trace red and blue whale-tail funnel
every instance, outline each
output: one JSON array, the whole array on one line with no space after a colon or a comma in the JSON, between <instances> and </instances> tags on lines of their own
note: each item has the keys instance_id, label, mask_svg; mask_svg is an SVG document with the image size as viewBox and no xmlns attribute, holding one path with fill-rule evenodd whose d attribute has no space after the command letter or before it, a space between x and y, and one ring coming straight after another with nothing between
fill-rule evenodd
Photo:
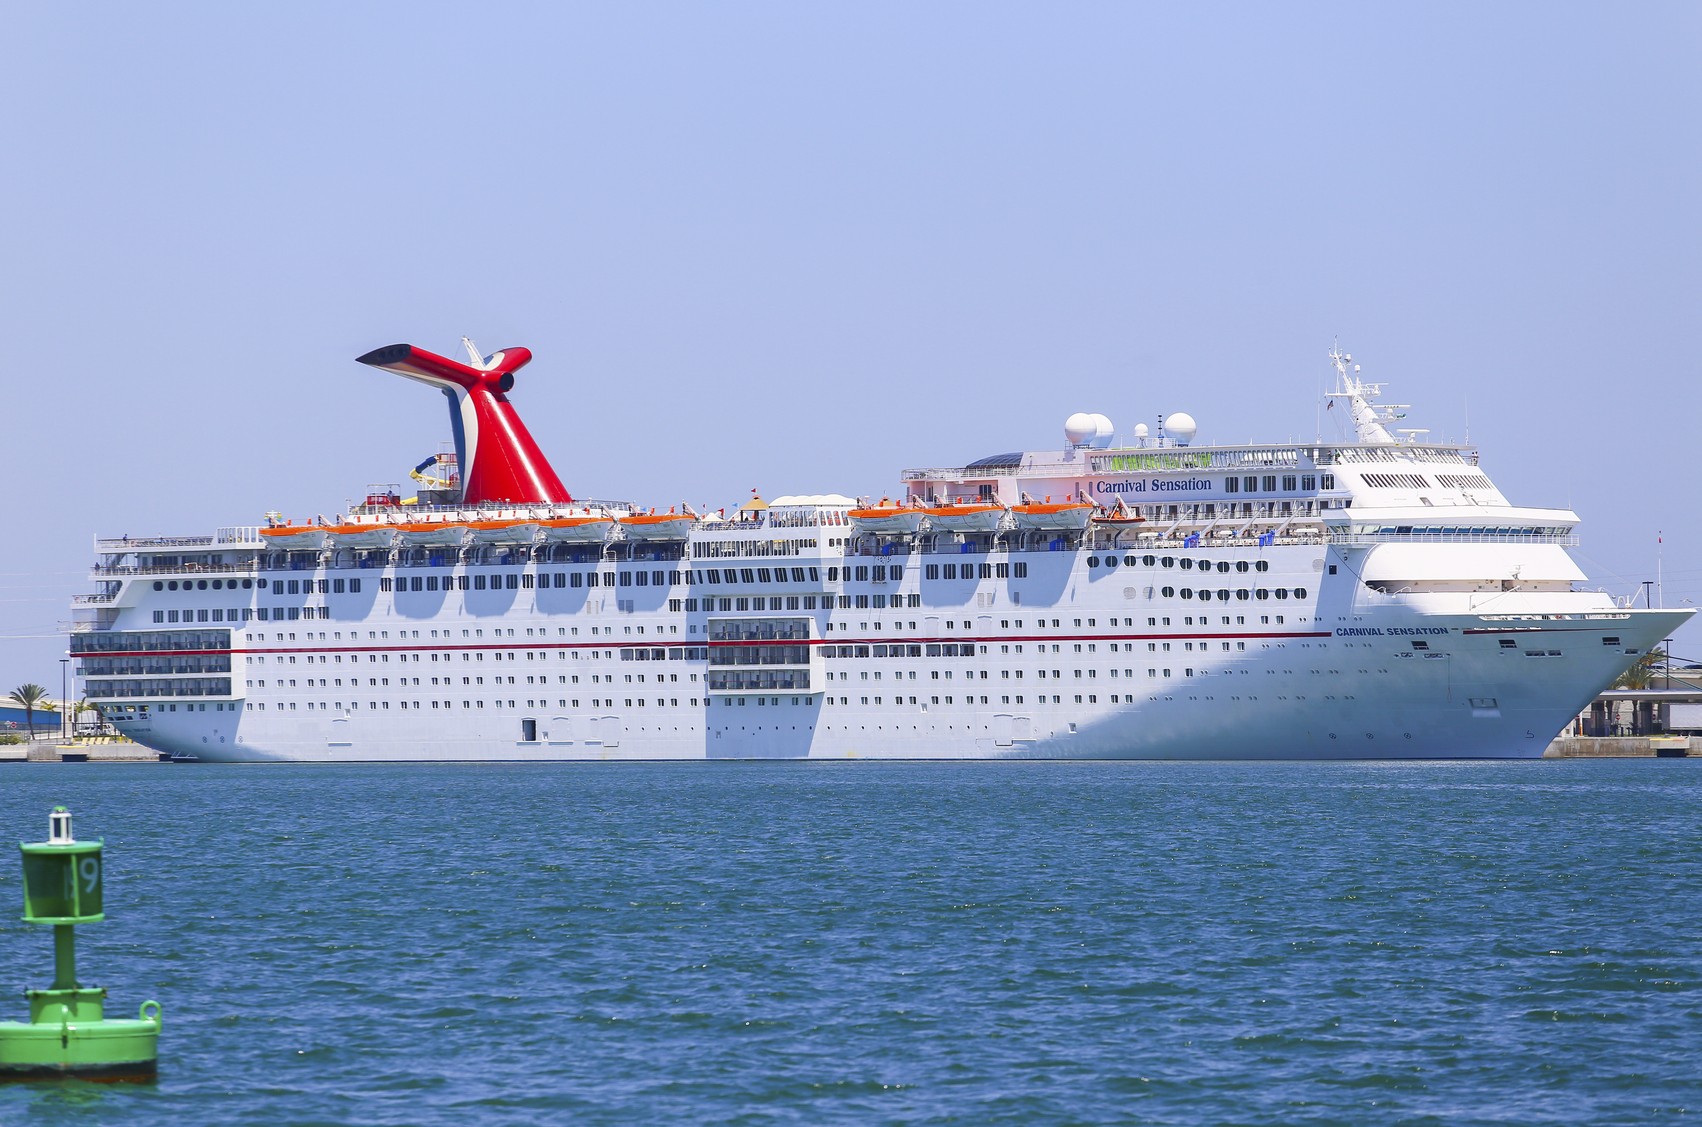
<instances>
[{"instance_id":1,"label":"red and blue whale-tail funnel","mask_svg":"<svg viewBox=\"0 0 1702 1127\"><path fill-rule=\"evenodd\" d=\"M514 372L532 359L527 348L506 348L469 366L404 343L374 350L358 358L358 362L393 372L440 389L450 399L450 414L460 470L463 504L494 502L513 504L572 503L572 499L504 394L514 386ZM479 355L470 342L466 342L471 357Z\"/></svg>"}]
</instances>

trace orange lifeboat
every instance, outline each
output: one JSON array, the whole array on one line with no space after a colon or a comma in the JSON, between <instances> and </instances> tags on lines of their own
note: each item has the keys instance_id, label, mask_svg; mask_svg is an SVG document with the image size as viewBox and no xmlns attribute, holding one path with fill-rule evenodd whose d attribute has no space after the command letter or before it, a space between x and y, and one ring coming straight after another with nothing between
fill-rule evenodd
<instances>
[{"instance_id":1,"label":"orange lifeboat","mask_svg":"<svg viewBox=\"0 0 1702 1127\"><path fill-rule=\"evenodd\" d=\"M920 508L906 508L884 502L880 505L868 508L854 508L849 511L848 516L854 528L860 532L891 534L915 533L919 530L924 516L924 510Z\"/></svg>"},{"instance_id":2,"label":"orange lifeboat","mask_svg":"<svg viewBox=\"0 0 1702 1127\"><path fill-rule=\"evenodd\" d=\"M281 550L315 550L323 548L327 533L324 528L308 526L301 527L291 526L260 528L259 533L269 548Z\"/></svg>"},{"instance_id":3,"label":"orange lifeboat","mask_svg":"<svg viewBox=\"0 0 1702 1127\"><path fill-rule=\"evenodd\" d=\"M1117 504L1108 511L1092 518L1094 524L1114 530L1127 529L1145 523L1145 518L1139 516L1136 511L1131 509L1119 498Z\"/></svg>"},{"instance_id":4,"label":"orange lifeboat","mask_svg":"<svg viewBox=\"0 0 1702 1127\"><path fill-rule=\"evenodd\" d=\"M621 518L619 522L630 538L646 540L685 540L689 534L694 518L688 515L670 514L636 514Z\"/></svg>"},{"instance_id":5,"label":"orange lifeboat","mask_svg":"<svg viewBox=\"0 0 1702 1127\"><path fill-rule=\"evenodd\" d=\"M998 528L1007 510L1002 505L969 503L921 509L927 517L932 528L937 531L962 532L991 532Z\"/></svg>"},{"instance_id":6,"label":"orange lifeboat","mask_svg":"<svg viewBox=\"0 0 1702 1127\"><path fill-rule=\"evenodd\" d=\"M355 549L382 548L390 547L394 543L396 526L391 525L349 524L331 527L327 530L337 547Z\"/></svg>"},{"instance_id":7,"label":"orange lifeboat","mask_svg":"<svg viewBox=\"0 0 1702 1127\"><path fill-rule=\"evenodd\" d=\"M1095 508L1092 504L1080 502L1057 504L1028 504L1013 506L1011 511L1015 516L1019 528L1031 530L1080 530L1086 528Z\"/></svg>"},{"instance_id":8,"label":"orange lifeboat","mask_svg":"<svg viewBox=\"0 0 1702 1127\"><path fill-rule=\"evenodd\" d=\"M395 526L400 532L403 544L409 546L460 546L466 537L467 526L459 523L436 522L434 523L412 523Z\"/></svg>"},{"instance_id":9,"label":"orange lifeboat","mask_svg":"<svg viewBox=\"0 0 1702 1127\"><path fill-rule=\"evenodd\" d=\"M538 523L547 542L603 542L616 523L613 519L606 516L588 516L543 520Z\"/></svg>"},{"instance_id":10,"label":"orange lifeboat","mask_svg":"<svg viewBox=\"0 0 1702 1127\"><path fill-rule=\"evenodd\" d=\"M540 522L531 520L508 519L508 520L476 521L467 523L475 542L487 544L532 544L539 530Z\"/></svg>"}]
</instances>

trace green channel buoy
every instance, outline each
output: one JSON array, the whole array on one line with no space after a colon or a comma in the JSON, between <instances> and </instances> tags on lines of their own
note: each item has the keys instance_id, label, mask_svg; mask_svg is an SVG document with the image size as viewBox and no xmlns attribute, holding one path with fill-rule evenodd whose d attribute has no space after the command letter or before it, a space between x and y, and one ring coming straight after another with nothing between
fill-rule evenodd
<instances>
[{"instance_id":1,"label":"green channel buoy","mask_svg":"<svg viewBox=\"0 0 1702 1127\"><path fill-rule=\"evenodd\" d=\"M51 925L54 930L55 978L50 989L26 991L30 1009L29 1022L0 1022L0 1080L78 1079L113 1082L153 1080L157 1070L157 1040L162 1023L158 1002L143 1002L137 1019L104 1018L105 989L81 986L76 977L74 925L104 921L102 841L77 842L73 837L71 813L58 806L51 812L49 841L20 844L24 874L24 922Z\"/></svg>"}]
</instances>

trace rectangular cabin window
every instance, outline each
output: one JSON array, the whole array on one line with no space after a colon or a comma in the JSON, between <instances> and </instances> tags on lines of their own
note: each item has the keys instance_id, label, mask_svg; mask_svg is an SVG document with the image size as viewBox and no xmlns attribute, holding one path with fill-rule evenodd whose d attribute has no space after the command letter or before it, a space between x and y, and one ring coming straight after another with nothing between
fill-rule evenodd
<instances>
[{"instance_id":1,"label":"rectangular cabin window","mask_svg":"<svg viewBox=\"0 0 1702 1127\"><path fill-rule=\"evenodd\" d=\"M839 582L839 567L829 567L827 570L828 582Z\"/></svg>"},{"instance_id":2,"label":"rectangular cabin window","mask_svg":"<svg viewBox=\"0 0 1702 1127\"><path fill-rule=\"evenodd\" d=\"M1317 486L1317 479L1316 475L1303 475L1301 478L1301 487L1302 491L1314 491Z\"/></svg>"},{"instance_id":3,"label":"rectangular cabin window","mask_svg":"<svg viewBox=\"0 0 1702 1127\"><path fill-rule=\"evenodd\" d=\"M1294 475L1286 475L1282 477L1282 490L1286 492L1293 492L1297 487L1297 477Z\"/></svg>"},{"instance_id":4,"label":"rectangular cabin window","mask_svg":"<svg viewBox=\"0 0 1702 1127\"><path fill-rule=\"evenodd\" d=\"M1240 491L1240 479L1234 476L1226 478L1224 485L1224 491L1227 493L1236 493Z\"/></svg>"},{"instance_id":5,"label":"rectangular cabin window","mask_svg":"<svg viewBox=\"0 0 1702 1127\"><path fill-rule=\"evenodd\" d=\"M1256 492L1258 488L1258 478L1254 476L1248 476L1243 479L1243 487L1246 492Z\"/></svg>"},{"instance_id":6,"label":"rectangular cabin window","mask_svg":"<svg viewBox=\"0 0 1702 1127\"><path fill-rule=\"evenodd\" d=\"M740 580L746 584L751 584L755 582L755 573L753 569L747 568L740 569Z\"/></svg>"},{"instance_id":7,"label":"rectangular cabin window","mask_svg":"<svg viewBox=\"0 0 1702 1127\"><path fill-rule=\"evenodd\" d=\"M473 577L474 582L473 585L475 590L485 590L487 586L487 576L481 573Z\"/></svg>"},{"instance_id":8,"label":"rectangular cabin window","mask_svg":"<svg viewBox=\"0 0 1702 1127\"><path fill-rule=\"evenodd\" d=\"M606 588L613 588L615 585L615 572L609 572L607 573L602 573L602 585Z\"/></svg>"},{"instance_id":9,"label":"rectangular cabin window","mask_svg":"<svg viewBox=\"0 0 1702 1127\"><path fill-rule=\"evenodd\" d=\"M1014 562L1012 566L1013 577L1018 578L1027 578L1027 562Z\"/></svg>"},{"instance_id":10,"label":"rectangular cabin window","mask_svg":"<svg viewBox=\"0 0 1702 1127\"><path fill-rule=\"evenodd\" d=\"M938 580L940 577L940 565L936 564L924 565L924 577L928 580Z\"/></svg>"},{"instance_id":11,"label":"rectangular cabin window","mask_svg":"<svg viewBox=\"0 0 1702 1127\"><path fill-rule=\"evenodd\" d=\"M567 573L571 587L578 588L584 584L585 576L581 573ZM590 579L595 579L595 573L591 573Z\"/></svg>"},{"instance_id":12,"label":"rectangular cabin window","mask_svg":"<svg viewBox=\"0 0 1702 1127\"><path fill-rule=\"evenodd\" d=\"M338 578L333 581L333 593L345 593L345 579Z\"/></svg>"},{"instance_id":13,"label":"rectangular cabin window","mask_svg":"<svg viewBox=\"0 0 1702 1127\"><path fill-rule=\"evenodd\" d=\"M393 587L393 581L391 577L380 577L380 591L387 593L392 591Z\"/></svg>"},{"instance_id":14,"label":"rectangular cabin window","mask_svg":"<svg viewBox=\"0 0 1702 1127\"><path fill-rule=\"evenodd\" d=\"M1320 483L1319 487L1324 490L1333 490L1335 486L1334 474L1320 474Z\"/></svg>"},{"instance_id":15,"label":"rectangular cabin window","mask_svg":"<svg viewBox=\"0 0 1702 1127\"><path fill-rule=\"evenodd\" d=\"M635 577L635 585L642 586L647 586L649 583L649 576L647 571L637 571ZM627 573L623 573L623 585L627 580Z\"/></svg>"},{"instance_id":16,"label":"rectangular cabin window","mask_svg":"<svg viewBox=\"0 0 1702 1127\"><path fill-rule=\"evenodd\" d=\"M1274 475L1266 475L1263 479L1263 492L1275 492L1277 485L1277 477Z\"/></svg>"},{"instance_id":17,"label":"rectangular cabin window","mask_svg":"<svg viewBox=\"0 0 1702 1127\"><path fill-rule=\"evenodd\" d=\"M771 582L771 573L769 568L757 568L757 580L763 583L767 583Z\"/></svg>"},{"instance_id":18,"label":"rectangular cabin window","mask_svg":"<svg viewBox=\"0 0 1702 1127\"><path fill-rule=\"evenodd\" d=\"M436 591L438 588L438 576L428 576L425 580L425 589L428 591Z\"/></svg>"},{"instance_id":19,"label":"rectangular cabin window","mask_svg":"<svg viewBox=\"0 0 1702 1127\"><path fill-rule=\"evenodd\" d=\"M413 591L422 591L424 588L423 577L417 576L409 577L409 589Z\"/></svg>"},{"instance_id":20,"label":"rectangular cabin window","mask_svg":"<svg viewBox=\"0 0 1702 1127\"><path fill-rule=\"evenodd\" d=\"M865 582L869 580L869 567L860 565L855 567L855 578L857 582Z\"/></svg>"}]
</instances>

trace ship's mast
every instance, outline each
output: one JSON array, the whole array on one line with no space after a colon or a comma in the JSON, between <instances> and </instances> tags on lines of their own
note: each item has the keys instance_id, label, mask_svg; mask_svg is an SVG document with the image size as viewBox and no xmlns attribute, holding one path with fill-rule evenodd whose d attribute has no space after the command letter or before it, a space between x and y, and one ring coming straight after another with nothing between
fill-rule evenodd
<instances>
[{"instance_id":1,"label":"ship's mast","mask_svg":"<svg viewBox=\"0 0 1702 1127\"><path fill-rule=\"evenodd\" d=\"M1395 411L1408 405L1376 405L1374 401L1381 395L1383 384L1363 381L1359 376L1360 366L1352 363L1351 354L1344 354L1338 345L1332 347L1328 355L1338 375L1337 389L1325 397L1347 400L1359 442L1369 444L1393 444L1397 441L1383 425L1405 417Z\"/></svg>"}]
</instances>

